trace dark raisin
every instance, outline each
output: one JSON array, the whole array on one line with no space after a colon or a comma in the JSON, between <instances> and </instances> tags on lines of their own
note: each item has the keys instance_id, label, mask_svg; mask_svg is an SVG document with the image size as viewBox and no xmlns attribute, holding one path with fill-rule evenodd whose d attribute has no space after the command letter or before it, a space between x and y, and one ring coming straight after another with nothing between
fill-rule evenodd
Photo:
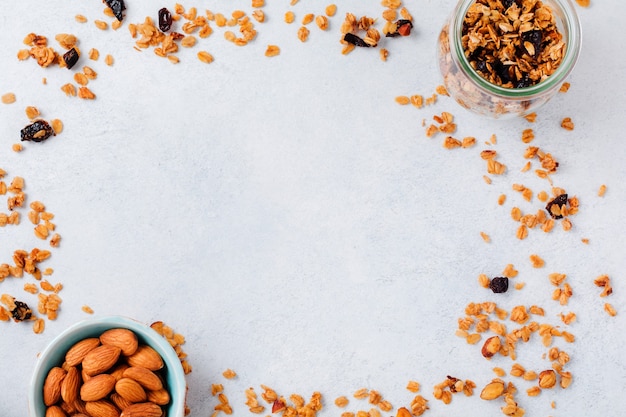
<instances>
[{"instance_id":1,"label":"dark raisin","mask_svg":"<svg viewBox=\"0 0 626 417\"><path fill-rule=\"evenodd\" d=\"M108 7L110 8L117 19L120 23L123 19L123 11L126 9L125 4L123 0L104 0Z\"/></svg>"},{"instance_id":2,"label":"dark raisin","mask_svg":"<svg viewBox=\"0 0 626 417\"><path fill-rule=\"evenodd\" d=\"M511 66L510 65L506 65L500 61L498 60L497 60L492 63L492 67L496 74L501 80L503 84L507 83L512 81L510 72L511 68Z\"/></svg>"},{"instance_id":3,"label":"dark raisin","mask_svg":"<svg viewBox=\"0 0 626 417\"><path fill-rule=\"evenodd\" d=\"M351 33L346 33L344 36L344 41L345 41L356 46L363 47L369 47L370 45L368 44L362 39L356 35L355 35Z\"/></svg>"},{"instance_id":4,"label":"dark raisin","mask_svg":"<svg viewBox=\"0 0 626 417\"><path fill-rule=\"evenodd\" d=\"M476 71L484 73L484 74L488 74L488 67L486 61L482 60L478 60L474 62Z\"/></svg>"},{"instance_id":5,"label":"dark raisin","mask_svg":"<svg viewBox=\"0 0 626 417\"><path fill-rule=\"evenodd\" d=\"M32 315L32 311L26 303L20 301L14 300L15 308L10 311L15 321L22 321L30 319Z\"/></svg>"},{"instance_id":6,"label":"dark raisin","mask_svg":"<svg viewBox=\"0 0 626 417\"><path fill-rule=\"evenodd\" d=\"M78 51L74 48L72 48L63 54L63 59L65 63L67 68L70 69L75 65L79 58L79 56Z\"/></svg>"},{"instance_id":7,"label":"dark raisin","mask_svg":"<svg viewBox=\"0 0 626 417\"><path fill-rule=\"evenodd\" d=\"M541 52L542 39L543 35L541 30L537 29L538 30L532 30L522 33L521 38L523 42L529 42L533 45L534 49L534 54L530 54L529 50L525 50L532 56L538 56Z\"/></svg>"},{"instance_id":8,"label":"dark raisin","mask_svg":"<svg viewBox=\"0 0 626 417\"><path fill-rule=\"evenodd\" d=\"M41 142L47 139L51 136L55 135L53 130L49 123L44 120L36 120L36 121L28 125L21 130L21 141L26 141Z\"/></svg>"},{"instance_id":9,"label":"dark raisin","mask_svg":"<svg viewBox=\"0 0 626 417\"><path fill-rule=\"evenodd\" d=\"M495 293L504 293L508 290L509 280L507 277L495 277L490 281L489 288Z\"/></svg>"},{"instance_id":10,"label":"dark raisin","mask_svg":"<svg viewBox=\"0 0 626 417\"><path fill-rule=\"evenodd\" d=\"M170 30L172 23L172 16L170 12L166 7L160 9L158 13L159 27L162 32L166 32Z\"/></svg>"},{"instance_id":11,"label":"dark raisin","mask_svg":"<svg viewBox=\"0 0 626 417\"><path fill-rule=\"evenodd\" d=\"M556 215L552 212L552 208L555 204L561 208L565 207L568 202L568 194L562 194L556 197L546 205L546 209L551 216L555 219L560 219L564 216L559 212L560 213Z\"/></svg>"}]
</instances>

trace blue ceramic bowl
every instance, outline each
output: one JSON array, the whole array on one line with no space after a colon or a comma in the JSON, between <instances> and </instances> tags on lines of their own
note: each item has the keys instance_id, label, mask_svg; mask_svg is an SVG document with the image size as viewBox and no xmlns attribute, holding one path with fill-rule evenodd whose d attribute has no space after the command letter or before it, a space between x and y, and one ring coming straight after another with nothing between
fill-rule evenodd
<instances>
[{"instance_id":1,"label":"blue ceramic bowl","mask_svg":"<svg viewBox=\"0 0 626 417\"><path fill-rule=\"evenodd\" d=\"M39 356L31 381L29 396L29 413L31 417L45 417L45 407L43 399L43 384L50 369L56 366L60 366L64 361L65 354L74 344L83 339L91 337L97 337L105 331L114 328L125 328L134 332L137 336L140 343L148 345L157 351L161 356L165 365L162 371L171 399L169 404L165 408L165 414L169 417L184 417L186 386L184 371L177 355L166 339L148 326L135 320L119 316L109 316L85 320L71 326L54 339Z\"/></svg>"}]
</instances>

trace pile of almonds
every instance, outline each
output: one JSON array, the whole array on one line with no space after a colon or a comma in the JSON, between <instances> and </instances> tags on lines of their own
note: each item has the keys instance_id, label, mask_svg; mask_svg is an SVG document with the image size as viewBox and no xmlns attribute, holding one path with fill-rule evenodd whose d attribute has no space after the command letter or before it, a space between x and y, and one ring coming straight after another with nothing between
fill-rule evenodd
<instances>
[{"instance_id":1,"label":"pile of almonds","mask_svg":"<svg viewBox=\"0 0 626 417\"><path fill-rule=\"evenodd\" d=\"M135 333L127 329L115 328L103 332L100 336L83 339L72 346L66 353L64 363L50 370L45 380L43 388L43 396L46 407L46 417L86 416L91 417L160 417L165 413L162 407L170 403L170 397L159 371L164 368L164 362L160 355L151 347L140 343Z\"/></svg>"}]
</instances>

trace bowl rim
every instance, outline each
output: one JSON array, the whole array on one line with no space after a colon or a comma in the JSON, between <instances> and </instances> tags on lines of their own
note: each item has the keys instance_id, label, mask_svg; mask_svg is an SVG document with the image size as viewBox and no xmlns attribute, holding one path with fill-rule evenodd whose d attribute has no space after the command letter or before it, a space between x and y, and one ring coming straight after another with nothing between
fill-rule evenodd
<instances>
[{"instance_id":1,"label":"bowl rim","mask_svg":"<svg viewBox=\"0 0 626 417\"><path fill-rule=\"evenodd\" d=\"M56 352L60 345L70 340L70 346L75 343L87 337L92 337L108 329L119 328L126 328L136 333L140 341L153 347L162 357L168 372L168 385L171 400L167 407L167 416L172 417L184 417L185 399L187 387L184 373L181 362L173 348L166 339L148 325L132 318L116 315L98 317L82 320L71 325L51 340L39 355L32 375L28 395L28 412L30 417L44 417L40 412L43 404L43 384L46 376L50 369L61 364L50 363L51 358ZM93 335L87 334L91 331Z\"/></svg>"}]
</instances>

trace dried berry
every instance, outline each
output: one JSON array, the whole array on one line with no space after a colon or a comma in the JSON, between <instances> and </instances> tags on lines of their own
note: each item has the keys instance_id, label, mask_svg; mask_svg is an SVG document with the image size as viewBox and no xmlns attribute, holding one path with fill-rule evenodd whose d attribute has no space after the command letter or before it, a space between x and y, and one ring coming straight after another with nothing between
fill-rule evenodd
<instances>
[{"instance_id":1,"label":"dried berry","mask_svg":"<svg viewBox=\"0 0 626 417\"><path fill-rule=\"evenodd\" d=\"M120 23L123 19L123 11L126 9L125 4L123 0L104 0L108 7L110 8L117 19Z\"/></svg>"},{"instance_id":2,"label":"dried berry","mask_svg":"<svg viewBox=\"0 0 626 417\"><path fill-rule=\"evenodd\" d=\"M363 39L356 35L352 33L346 33L344 37L344 41L345 41L356 46L363 47L369 47L370 45L363 40Z\"/></svg>"},{"instance_id":3,"label":"dried berry","mask_svg":"<svg viewBox=\"0 0 626 417\"><path fill-rule=\"evenodd\" d=\"M503 0L502 2L505 9L505 10L512 6L514 3L521 7L520 1L518 0Z\"/></svg>"},{"instance_id":4,"label":"dried berry","mask_svg":"<svg viewBox=\"0 0 626 417\"><path fill-rule=\"evenodd\" d=\"M75 48L72 48L63 54L63 59L65 63L67 68L70 69L75 65L79 58L79 54Z\"/></svg>"},{"instance_id":5,"label":"dried berry","mask_svg":"<svg viewBox=\"0 0 626 417\"><path fill-rule=\"evenodd\" d=\"M556 205L560 208L565 207L568 201L568 194L561 194L555 198L546 205L546 209L551 216L551 217L555 219L560 219L564 217L561 213L561 210L553 210L553 206Z\"/></svg>"},{"instance_id":6,"label":"dried berry","mask_svg":"<svg viewBox=\"0 0 626 417\"><path fill-rule=\"evenodd\" d=\"M384 36L388 37L405 36L409 36L412 28L413 28L413 23L409 20L401 19L393 23L392 29Z\"/></svg>"},{"instance_id":7,"label":"dried berry","mask_svg":"<svg viewBox=\"0 0 626 417\"><path fill-rule=\"evenodd\" d=\"M166 8L164 7L159 10L158 14L159 28L162 32L166 32L170 30L172 22L172 17L171 12Z\"/></svg>"},{"instance_id":8,"label":"dried berry","mask_svg":"<svg viewBox=\"0 0 626 417\"><path fill-rule=\"evenodd\" d=\"M525 47L527 53L532 56L537 56L541 53L542 37L542 31L538 29L534 30L527 31L522 33L521 38L523 42L528 42L533 45L534 50L532 51Z\"/></svg>"},{"instance_id":9,"label":"dried berry","mask_svg":"<svg viewBox=\"0 0 626 417\"><path fill-rule=\"evenodd\" d=\"M509 280L507 277L495 277L490 281L489 288L495 293L503 293L507 291L508 290Z\"/></svg>"},{"instance_id":10,"label":"dried berry","mask_svg":"<svg viewBox=\"0 0 626 417\"><path fill-rule=\"evenodd\" d=\"M15 321L22 321L30 319L32 315L32 311L27 304L21 301L15 300L15 308L10 311Z\"/></svg>"},{"instance_id":11,"label":"dried berry","mask_svg":"<svg viewBox=\"0 0 626 417\"><path fill-rule=\"evenodd\" d=\"M41 142L47 139L51 136L55 135L53 130L49 123L44 120L36 120L36 121L28 125L21 130L21 141L26 141Z\"/></svg>"}]
</instances>

